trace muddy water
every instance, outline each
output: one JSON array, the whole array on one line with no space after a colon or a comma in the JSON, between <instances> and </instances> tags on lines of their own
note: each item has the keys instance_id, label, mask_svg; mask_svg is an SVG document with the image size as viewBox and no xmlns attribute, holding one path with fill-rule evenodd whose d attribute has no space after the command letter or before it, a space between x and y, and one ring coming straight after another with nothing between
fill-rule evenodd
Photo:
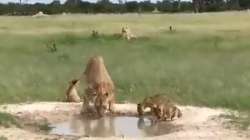
<instances>
[{"instance_id":1,"label":"muddy water","mask_svg":"<svg viewBox=\"0 0 250 140\"><path fill-rule=\"evenodd\" d=\"M169 123L170 122L153 123L151 120L147 119L140 119L136 117L127 117L123 116L121 117L106 117L98 119L93 119L77 117L72 117L70 120L63 122L51 125L52 129L49 134L64 135L80 136L99 137L121 136L130 137L137 137L156 136L166 134L180 130L181 126L174 126Z\"/></svg>"}]
</instances>

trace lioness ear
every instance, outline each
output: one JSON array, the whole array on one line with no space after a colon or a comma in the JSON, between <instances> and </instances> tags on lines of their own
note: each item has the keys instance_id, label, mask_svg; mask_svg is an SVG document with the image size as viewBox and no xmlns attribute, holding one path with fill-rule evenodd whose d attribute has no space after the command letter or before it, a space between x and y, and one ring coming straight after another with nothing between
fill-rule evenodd
<instances>
[{"instance_id":1,"label":"lioness ear","mask_svg":"<svg viewBox=\"0 0 250 140\"><path fill-rule=\"evenodd\" d=\"M153 104L153 108L157 108L157 105L155 104Z\"/></svg>"},{"instance_id":2,"label":"lioness ear","mask_svg":"<svg viewBox=\"0 0 250 140\"><path fill-rule=\"evenodd\" d=\"M107 96L109 95L107 91L104 95Z\"/></svg>"}]
</instances>

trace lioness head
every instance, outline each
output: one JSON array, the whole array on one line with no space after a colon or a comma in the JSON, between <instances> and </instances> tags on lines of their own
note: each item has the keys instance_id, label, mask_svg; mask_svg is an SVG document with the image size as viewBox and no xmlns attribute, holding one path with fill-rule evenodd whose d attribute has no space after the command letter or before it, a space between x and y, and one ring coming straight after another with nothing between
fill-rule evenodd
<instances>
[{"instance_id":1,"label":"lioness head","mask_svg":"<svg viewBox=\"0 0 250 140\"><path fill-rule=\"evenodd\" d=\"M96 98L95 105L97 112L99 116L103 116L106 111L107 111L109 107L109 103L111 99L110 100L110 96L109 93L104 93L106 94L98 94Z\"/></svg>"}]
</instances>

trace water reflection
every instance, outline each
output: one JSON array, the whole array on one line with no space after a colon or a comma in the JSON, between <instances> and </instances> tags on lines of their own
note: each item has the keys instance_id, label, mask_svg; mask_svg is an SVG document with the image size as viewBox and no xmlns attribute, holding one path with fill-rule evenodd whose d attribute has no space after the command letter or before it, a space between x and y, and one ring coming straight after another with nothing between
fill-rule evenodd
<instances>
[{"instance_id":1,"label":"water reflection","mask_svg":"<svg viewBox=\"0 0 250 140\"><path fill-rule=\"evenodd\" d=\"M150 121L150 125L146 120L146 123L144 118L138 118L138 122L137 125L138 129L139 129L144 132L144 136L157 136L166 134L181 130L181 126L179 125L174 125L168 122L160 122L156 123L151 120Z\"/></svg>"},{"instance_id":2,"label":"water reflection","mask_svg":"<svg viewBox=\"0 0 250 140\"><path fill-rule=\"evenodd\" d=\"M172 125L168 122L154 123L150 119L146 118L129 117L125 116L115 117L104 117L99 119L93 118L94 119L83 117L77 116L73 116L70 120L60 123L51 125L53 128L49 134L66 135L80 136L101 137L120 136L131 137L135 137L156 136L161 135L177 131L181 128L180 126L176 126Z\"/></svg>"}]
</instances>

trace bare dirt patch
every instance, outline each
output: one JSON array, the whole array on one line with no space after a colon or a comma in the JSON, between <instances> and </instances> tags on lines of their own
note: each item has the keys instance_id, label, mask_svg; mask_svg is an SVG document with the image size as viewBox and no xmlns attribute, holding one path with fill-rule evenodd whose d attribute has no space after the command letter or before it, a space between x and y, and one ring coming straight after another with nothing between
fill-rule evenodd
<instances>
[{"instance_id":1,"label":"bare dirt patch","mask_svg":"<svg viewBox=\"0 0 250 140\"><path fill-rule=\"evenodd\" d=\"M175 120L171 122L166 122L171 126L182 126L180 130L171 132L171 133L153 137L125 137L125 139L155 139L188 140L212 140L210 139L217 140L221 139L234 140L246 140L250 138L250 137L246 132L240 131L237 129L226 129L223 125L227 120L219 116L223 114L227 114L227 111L223 109L212 109L203 107L183 106L179 106L183 113L183 117L179 119ZM81 110L82 104L80 103L72 103L50 102L37 102L39 103L23 104L18 104L0 105L0 111L3 112L9 113L17 117L24 122L43 122L45 121L49 124L62 122L68 120L74 116L79 115ZM15 139L22 140L33 139L37 140L54 139L115 139L124 139L124 136L118 136L114 137L102 138L83 136L66 136L54 135L47 133L41 133L27 129L12 127L8 128L0 127L0 136L15 140ZM115 104L115 111L121 114L128 114L132 116L136 115L136 104Z\"/></svg>"}]
</instances>

